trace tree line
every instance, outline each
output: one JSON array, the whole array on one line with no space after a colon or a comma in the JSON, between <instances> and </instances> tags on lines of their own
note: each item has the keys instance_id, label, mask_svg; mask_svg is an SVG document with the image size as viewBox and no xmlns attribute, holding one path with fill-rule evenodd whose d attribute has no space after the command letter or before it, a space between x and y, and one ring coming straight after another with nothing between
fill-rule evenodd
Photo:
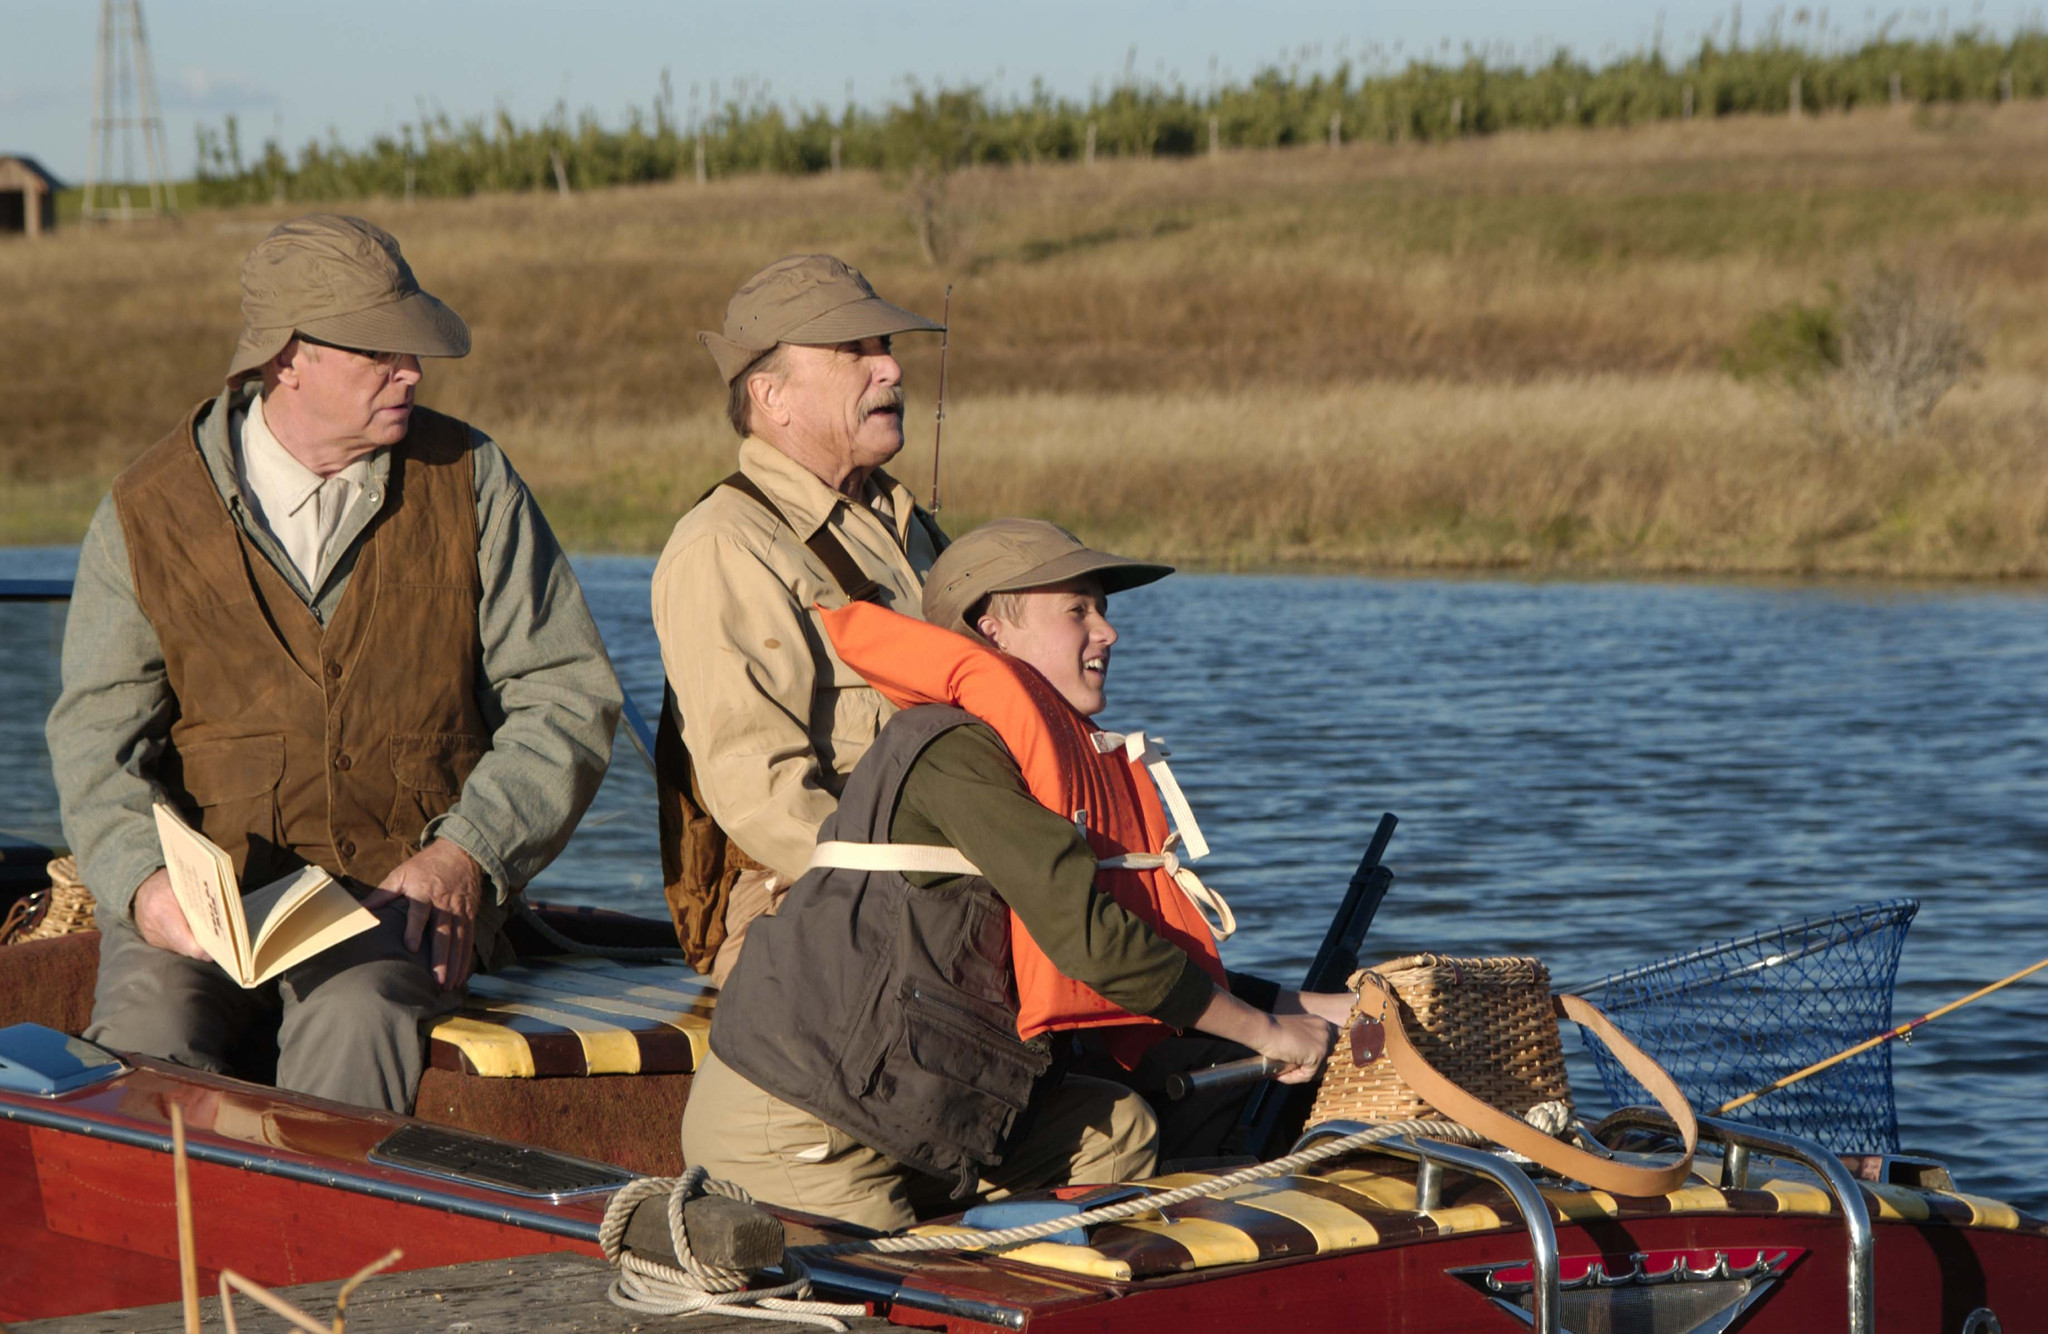
<instances>
[{"instance_id":1,"label":"tree line","mask_svg":"<svg viewBox=\"0 0 2048 1334\"><path fill-rule=\"evenodd\" d=\"M1398 70L1345 61L1326 71L1269 66L1243 82L1198 89L1131 76L1083 101L1054 96L1039 82L1025 95L1004 98L981 87L907 86L905 94L881 109L784 106L743 82L709 108L679 118L666 74L650 109L631 108L622 126L609 126L590 110L574 116L561 104L537 124L520 124L505 112L458 121L435 112L353 149L332 136L289 153L275 138L252 150L244 145L236 117L198 131L197 194L202 203L462 195L483 191L572 189L751 173L807 174L847 169L944 171L965 166L1167 156L1323 142L1424 142L1510 130L1610 126L1745 114L1817 114L1871 105L1988 102L2048 96L2048 31L2021 30L2005 41L1974 30L1940 38L1896 39L1883 32L1853 48L1829 52L1776 38L1748 47L1705 40L1691 57L1673 61L1654 49L1594 65L1563 52L1537 64L1501 63L1469 51L1459 61L1411 61Z\"/></svg>"}]
</instances>

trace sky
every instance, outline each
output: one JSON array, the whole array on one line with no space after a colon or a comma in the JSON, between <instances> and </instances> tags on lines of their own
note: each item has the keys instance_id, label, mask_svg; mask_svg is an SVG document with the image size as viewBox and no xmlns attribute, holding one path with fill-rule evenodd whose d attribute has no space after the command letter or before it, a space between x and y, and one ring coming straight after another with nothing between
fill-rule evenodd
<instances>
[{"instance_id":1,"label":"sky","mask_svg":"<svg viewBox=\"0 0 2048 1334\"><path fill-rule=\"evenodd\" d=\"M880 106L903 96L906 82L981 85L1000 98L1028 93L1036 78L1057 94L1081 100L1124 75L1204 87L1214 78L1233 82L1274 63L1327 68L1346 55L1453 58L1467 44L1524 60L1561 47L1596 62L1662 42L1667 53L1689 52L1710 32L1725 39L1732 6L1723 0L1437 0L1427 5L1303 0L1015 0L1003 6L969 0L901 0L867 5L806 0L712 4L688 0L414 0L413 5L253 3L248 0L142 0L172 171L184 177L195 164L195 128L238 116L246 145L277 137L291 150L331 133L352 147L437 109L458 120L505 110L522 123L539 119L558 103L617 125L629 106L650 107L668 70L679 115L742 84L782 103ZM82 182L88 163L100 5L88 0L0 0L0 152L27 152L69 183ZM1743 12L1744 37L1754 40L1777 12L1831 46L1854 42L1890 15L1891 7L1752 4ZM1974 24L2001 35L2040 19L2040 1L1973 0L1903 9L1898 31L1923 35Z\"/></svg>"}]
</instances>

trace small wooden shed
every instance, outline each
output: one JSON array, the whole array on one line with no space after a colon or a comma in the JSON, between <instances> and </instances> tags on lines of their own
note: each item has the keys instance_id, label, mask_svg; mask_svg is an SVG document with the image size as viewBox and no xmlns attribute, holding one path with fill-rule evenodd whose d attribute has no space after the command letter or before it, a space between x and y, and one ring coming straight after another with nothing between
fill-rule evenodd
<instances>
[{"instance_id":1,"label":"small wooden shed","mask_svg":"<svg viewBox=\"0 0 2048 1334\"><path fill-rule=\"evenodd\" d=\"M24 234L32 238L54 229L56 224L56 194L63 185L33 158L25 155L0 153L0 235Z\"/></svg>"}]
</instances>

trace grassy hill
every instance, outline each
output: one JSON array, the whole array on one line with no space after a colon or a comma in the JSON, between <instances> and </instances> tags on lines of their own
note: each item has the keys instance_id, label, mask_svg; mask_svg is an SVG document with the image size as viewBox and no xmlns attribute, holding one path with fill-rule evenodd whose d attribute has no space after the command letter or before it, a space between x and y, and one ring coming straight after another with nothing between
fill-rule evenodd
<instances>
[{"instance_id":1,"label":"grassy hill","mask_svg":"<svg viewBox=\"0 0 2048 1334\"><path fill-rule=\"evenodd\" d=\"M422 279L475 327L472 357L430 366L423 401L472 419L502 441L574 548L653 551L687 501L731 466L720 384L692 332L716 325L737 281L779 253L830 249L862 267L889 298L936 314L945 284L955 285L945 496L949 528L999 513L1039 513L1136 553L1219 567L1518 567L1608 571L1841 572L1947 576L2048 574L2048 451L2042 448L2048 345L2048 105L1670 122L1632 129L1510 133L1435 145L1304 147L1190 159L972 168L931 181L867 173L686 182L594 192L347 205L397 232ZM64 230L48 242L0 244L1 539L74 540L108 478L218 382L236 331L238 261L287 206L202 211L172 226ZM1844 323L1888 273L1955 314L1978 365L1926 418L1886 437L1864 410L1871 386L1831 367ZM926 487L937 339L905 338L912 440L898 473Z\"/></svg>"}]
</instances>

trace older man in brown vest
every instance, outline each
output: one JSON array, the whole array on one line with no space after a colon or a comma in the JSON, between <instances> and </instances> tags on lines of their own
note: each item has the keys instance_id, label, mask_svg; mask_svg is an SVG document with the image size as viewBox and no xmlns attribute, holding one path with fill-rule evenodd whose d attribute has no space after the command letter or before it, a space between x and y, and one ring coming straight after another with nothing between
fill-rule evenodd
<instances>
[{"instance_id":1,"label":"older man in brown vest","mask_svg":"<svg viewBox=\"0 0 2048 1334\"><path fill-rule=\"evenodd\" d=\"M421 1022L457 1004L474 962L501 959L508 900L560 850L603 776L621 693L575 578L532 498L494 442L469 426L413 404L423 357L466 355L470 332L454 312L420 289L394 237L361 219L317 214L280 225L247 257L242 276L246 325L221 395L200 405L117 479L85 536L64 648L64 688L47 726L67 836L95 898L104 938L90 1038L108 1046L231 1074L275 1032L278 1086L359 1105L408 1110L424 1062ZM312 863L343 879L380 918L378 927L290 968L273 984L245 992L198 947L169 885L150 810L159 794L230 854L245 889Z\"/></svg>"},{"instance_id":2,"label":"older man in brown vest","mask_svg":"<svg viewBox=\"0 0 2048 1334\"><path fill-rule=\"evenodd\" d=\"M883 467L904 445L902 371L892 353L891 336L941 326L881 299L860 272L829 255L797 255L778 260L742 284L728 305L723 331L700 333L728 387L727 417L740 439L738 469L678 522L656 567L651 607L670 690L659 754L665 880L678 934L693 964L722 984L755 917L773 909L807 864L818 827L833 810L848 776L893 709L837 658L816 619L815 608L866 598L915 616L924 577L945 541L931 517Z\"/></svg>"}]
</instances>

